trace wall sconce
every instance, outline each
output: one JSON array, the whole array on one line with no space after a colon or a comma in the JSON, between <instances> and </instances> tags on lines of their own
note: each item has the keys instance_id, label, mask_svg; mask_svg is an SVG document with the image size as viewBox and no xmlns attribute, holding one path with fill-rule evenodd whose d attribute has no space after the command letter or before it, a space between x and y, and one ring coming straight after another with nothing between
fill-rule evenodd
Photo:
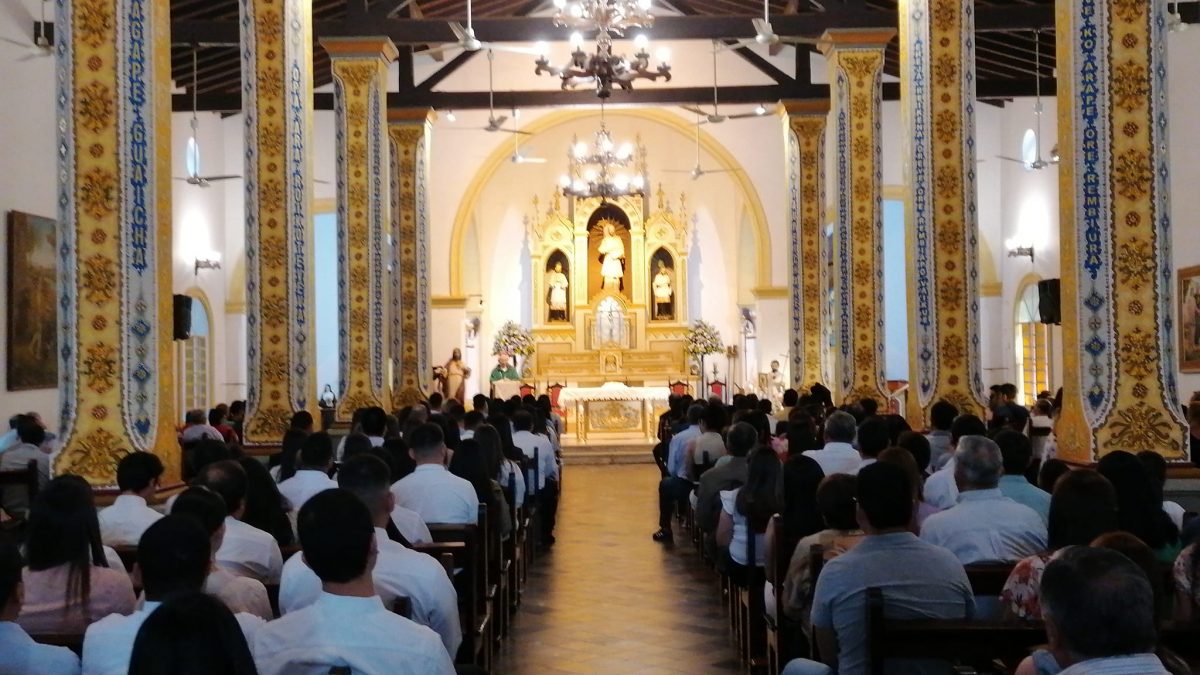
<instances>
[{"instance_id":1,"label":"wall sconce","mask_svg":"<svg viewBox=\"0 0 1200 675\"><path fill-rule=\"evenodd\" d=\"M1014 238L1006 241L1006 247L1009 257L1028 257L1033 264L1035 258L1033 245L1024 245L1018 240Z\"/></svg>"},{"instance_id":2,"label":"wall sconce","mask_svg":"<svg viewBox=\"0 0 1200 675\"><path fill-rule=\"evenodd\" d=\"M209 252L204 258L198 257L195 260L195 273L197 276L201 269L217 270L221 269L220 255L215 252Z\"/></svg>"}]
</instances>

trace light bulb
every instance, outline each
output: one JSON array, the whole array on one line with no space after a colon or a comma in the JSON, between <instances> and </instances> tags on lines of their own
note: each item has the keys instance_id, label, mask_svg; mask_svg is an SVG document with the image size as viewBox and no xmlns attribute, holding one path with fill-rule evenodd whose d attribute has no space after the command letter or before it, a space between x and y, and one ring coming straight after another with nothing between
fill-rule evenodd
<instances>
[{"instance_id":1,"label":"light bulb","mask_svg":"<svg viewBox=\"0 0 1200 675\"><path fill-rule=\"evenodd\" d=\"M620 174L615 177L614 181L614 185L620 190L624 191L629 187L630 181L629 177L623 174Z\"/></svg>"},{"instance_id":2,"label":"light bulb","mask_svg":"<svg viewBox=\"0 0 1200 675\"><path fill-rule=\"evenodd\" d=\"M594 182L597 177L597 173L594 169L590 169L585 172L584 177L588 182Z\"/></svg>"},{"instance_id":3,"label":"light bulb","mask_svg":"<svg viewBox=\"0 0 1200 675\"><path fill-rule=\"evenodd\" d=\"M577 192L582 192L587 188L586 184L579 180L575 180L572 186L572 189Z\"/></svg>"},{"instance_id":4,"label":"light bulb","mask_svg":"<svg viewBox=\"0 0 1200 675\"><path fill-rule=\"evenodd\" d=\"M610 137L606 134L602 134L600 141L600 147L603 152L607 153L613 151L614 144Z\"/></svg>"},{"instance_id":5,"label":"light bulb","mask_svg":"<svg viewBox=\"0 0 1200 675\"><path fill-rule=\"evenodd\" d=\"M643 11L650 11L652 3L651 0L638 0L638 7Z\"/></svg>"},{"instance_id":6,"label":"light bulb","mask_svg":"<svg viewBox=\"0 0 1200 675\"><path fill-rule=\"evenodd\" d=\"M539 41L535 43L535 50L538 56L547 57L549 54L549 46L547 42L543 41Z\"/></svg>"},{"instance_id":7,"label":"light bulb","mask_svg":"<svg viewBox=\"0 0 1200 675\"><path fill-rule=\"evenodd\" d=\"M452 110L448 110L446 114L446 118L448 122L455 123L457 118L455 114Z\"/></svg>"},{"instance_id":8,"label":"light bulb","mask_svg":"<svg viewBox=\"0 0 1200 675\"><path fill-rule=\"evenodd\" d=\"M669 64L671 57L671 52L669 48L662 47L657 50L656 55L659 61L664 64Z\"/></svg>"},{"instance_id":9,"label":"light bulb","mask_svg":"<svg viewBox=\"0 0 1200 675\"><path fill-rule=\"evenodd\" d=\"M634 43L635 47L639 50L645 50L649 44L649 40L645 34L640 34L635 37Z\"/></svg>"},{"instance_id":10,"label":"light bulb","mask_svg":"<svg viewBox=\"0 0 1200 675\"><path fill-rule=\"evenodd\" d=\"M619 158L624 160L631 156L633 151L630 143L626 142L621 145L617 153Z\"/></svg>"},{"instance_id":11,"label":"light bulb","mask_svg":"<svg viewBox=\"0 0 1200 675\"><path fill-rule=\"evenodd\" d=\"M760 104L755 107L754 113L759 116L767 114L767 110L765 106Z\"/></svg>"},{"instance_id":12,"label":"light bulb","mask_svg":"<svg viewBox=\"0 0 1200 675\"><path fill-rule=\"evenodd\" d=\"M587 156L587 148L586 144L581 141L575 144L573 151L574 155L577 159L581 159Z\"/></svg>"},{"instance_id":13,"label":"light bulb","mask_svg":"<svg viewBox=\"0 0 1200 675\"><path fill-rule=\"evenodd\" d=\"M576 4L572 4L570 8L570 13L573 17L577 19L582 17L583 12L582 7Z\"/></svg>"},{"instance_id":14,"label":"light bulb","mask_svg":"<svg viewBox=\"0 0 1200 675\"><path fill-rule=\"evenodd\" d=\"M573 49L581 49L583 42L583 37L580 32L576 31L570 35L570 44Z\"/></svg>"},{"instance_id":15,"label":"light bulb","mask_svg":"<svg viewBox=\"0 0 1200 675\"><path fill-rule=\"evenodd\" d=\"M643 176L639 175L634 177L632 182L635 188L639 190L643 189L645 184L645 180Z\"/></svg>"},{"instance_id":16,"label":"light bulb","mask_svg":"<svg viewBox=\"0 0 1200 675\"><path fill-rule=\"evenodd\" d=\"M562 10L566 4L565 0L554 0L553 4L558 10Z\"/></svg>"},{"instance_id":17,"label":"light bulb","mask_svg":"<svg viewBox=\"0 0 1200 675\"><path fill-rule=\"evenodd\" d=\"M513 111L512 111L514 119L519 119L521 115L521 110L518 108L513 108Z\"/></svg>"},{"instance_id":18,"label":"light bulb","mask_svg":"<svg viewBox=\"0 0 1200 675\"><path fill-rule=\"evenodd\" d=\"M560 186L564 189L566 189L570 187L572 183L570 176L564 174L560 177L559 182Z\"/></svg>"}]
</instances>

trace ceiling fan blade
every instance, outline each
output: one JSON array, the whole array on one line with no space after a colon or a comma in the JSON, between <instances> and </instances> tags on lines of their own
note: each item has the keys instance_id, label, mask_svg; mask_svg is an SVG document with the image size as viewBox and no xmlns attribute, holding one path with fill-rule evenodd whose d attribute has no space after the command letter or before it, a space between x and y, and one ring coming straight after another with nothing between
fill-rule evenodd
<instances>
[{"instance_id":1,"label":"ceiling fan blade","mask_svg":"<svg viewBox=\"0 0 1200 675\"><path fill-rule=\"evenodd\" d=\"M730 43L721 43L715 46L713 50L714 53L719 53L727 51L739 49L752 46L757 42L752 39L743 39Z\"/></svg>"},{"instance_id":2,"label":"ceiling fan blade","mask_svg":"<svg viewBox=\"0 0 1200 675\"><path fill-rule=\"evenodd\" d=\"M449 26L457 41L460 45L467 40L467 34L465 29L460 22L449 22Z\"/></svg>"},{"instance_id":3,"label":"ceiling fan blade","mask_svg":"<svg viewBox=\"0 0 1200 675\"><path fill-rule=\"evenodd\" d=\"M494 130L497 132L507 133L525 136L529 136L534 135L530 132L514 129L498 128Z\"/></svg>"},{"instance_id":4,"label":"ceiling fan blade","mask_svg":"<svg viewBox=\"0 0 1200 675\"><path fill-rule=\"evenodd\" d=\"M243 177L239 175L223 175L219 176L202 176L198 177L199 180L207 182L213 182L237 179L241 179Z\"/></svg>"},{"instance_id":5,"label":"ceiling fan blade","mask_svg":"<svg viewBox=\"0 0 1200 675\"><path fill-rule=\"evenodd\" d=\"M793 45L810 45L814 46L822 44L820 38L814 38L795 36L777 36L778 42Z\"/></svg>"},{"instance_id":6,"label":"ceiling fan blade","mask_svg":"<svg viewBox=\"0 0 1200 675\"><path fill-rule=\"evenodd\" d=\"M0 41L5 42L17 46L25 48L36 47L37 45L31 42L25 41L21 41L6 37L0 36Z\"/></svg>"},{"instance_id":7,"label":"ceiling fan blade","mask_svg":"<svg viewBox=\"0 0 1200 675\"><path fill-rule=\"evenodd\" d=\"M753 25L758 36L773 36L774 32L770 24L767 19L757 17L752 20Z\"/></svg>"},{"instance_id":8,"label":"ceiling fan blade","mask_svg":"<svg viewBox=\"0 0 1200 675\"><path fill-rule=\"evenodd\" d=\"M997 155L996 157L1003 160L1020 164L1025 166L1029 166L1029 164L1023 160L1015 158L1005 156L1001 156Z\"/></svg>"},{"instance_id":9,"label":"ceiling fan blade","mask_svg":"<svg viewBox=\"0 0 1200 675\"><path fill-rule=\"evenodd\" d=\"M545 164L548 160L544 158L532 157L526 157L521 155L517 155L512 158L515 164Z\"/></svg>"},{"instance_id":10,"label":"ceiling fan blade","mask_svg":"<svg viewBox=\"0 0 1200 675\"><path fill-rule=\"evenodd\" d=\"M704 170L703 173L706 174L729 173L741 172L741 169L714 169L712 170Z\"/></svg>"},{"instance_id":11,"label":"ceiling fan blade","mask_svg":"<svg viewBox=\"0 0 1200 675\"><path fill-rule=\"evenodd\" d=\"M541 54L536 48L505 45L483 42L480 49L489 49L498 52L505 52L533 56L540 56Z\"/></svg>"},{"instance_id":12,"label":"ceiling fan blade","mask_svg":"<svg viewBox=\"0 0 1200 675\"><path fill-rule=\"evenodd\" d=\"M754 118L765 117L768 113L749 112L751 113L743 113L728 115L724 116L726 120L734 120Z\"/></svg>"},{"instance_id":13,"label":"ceiling fan blade","mask_svg":"<svg viewBox=\"0 0 1200 675\"><path fill-rule=\"evenodd\" d=\"M31 53L17 59L17 61L22 62L43 58L51 56L50 52L41 51L39 52Z\"/></svg>"},{"instance_id":14,"label":"ceiling fan blade","mask_svg":"<svg viewBox=\"0 0 1200 675\"><path fill-rule=\"evenodd\" d=\"M690 174L694 173L694 169L682 170L678 170L669 169L661 171L664 173L673 173Z\"/></svg>"},{"instance_id":15,"label":"ceiling fan blade","mask_svg":"<svg viewBox=\"0 0 1200 675\"><path fill-rule=\"evenodd\" d=\"M332 183L329 181L321 179L313 179L314 184L328 185Z\"/></svg>"},{"instance_id":16,"label":"ceiling fan blade","mask_svg":"<svg viewBox=\"0 0 1200 675\"><path fill-rule=\"evenodd\" d=\"M494 117L489 119L489 125L497 129L501 128L505 124L509 117L505 115Z\"/></svg>"},{"instance_id":17,"label":"ceiling fan blade","mask_svg":"<svg viewBox=\"0 0 1200 675\"><path fill-rule=\"evenodd\" d=\"M680 108L695 115L703 117L707 117L708 113L694 106L688 106L680 106Z\"/></svg>"}]
</instances>

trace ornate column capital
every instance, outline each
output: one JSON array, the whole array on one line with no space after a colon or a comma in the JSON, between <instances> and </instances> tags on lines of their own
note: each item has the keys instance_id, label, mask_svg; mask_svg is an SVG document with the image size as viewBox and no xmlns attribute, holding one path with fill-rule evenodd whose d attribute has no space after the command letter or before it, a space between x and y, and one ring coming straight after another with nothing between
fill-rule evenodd
<instances>
[{"instance_id":1,"label":"ornate column capital","mask_svg":"<svg viewBox=\"0 0 1200 675\"><path fill-rule=\"evenodd\" d=\"M327 37L320 40L321 45L332 59L361 58L366 59L377 58L389 63L398 57L398 49L389 37L381 36L377 37Z\"/></svg>"}]
</instances>

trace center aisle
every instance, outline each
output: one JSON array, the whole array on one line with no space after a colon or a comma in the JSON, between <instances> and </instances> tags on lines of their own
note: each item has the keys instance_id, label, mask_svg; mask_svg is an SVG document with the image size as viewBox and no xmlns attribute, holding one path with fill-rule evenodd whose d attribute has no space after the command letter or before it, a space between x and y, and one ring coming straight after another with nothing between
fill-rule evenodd
<instances>
[{"instance_id":1,"label":"center aisle","mask_svg":"<svg viewBox=\"0 0 1200 675\"><path fill-rule=\"evenodd\" d=\"M652 465L566 466L565 485L557 526L557 545L530 568L527 591L495 670L498 675L548 675L562 673L735 673L739 671L714 573L705 567L683 531L675 547L665 549L650 539L657 526L657 469Z\"/></svg>"}]
</instances>

